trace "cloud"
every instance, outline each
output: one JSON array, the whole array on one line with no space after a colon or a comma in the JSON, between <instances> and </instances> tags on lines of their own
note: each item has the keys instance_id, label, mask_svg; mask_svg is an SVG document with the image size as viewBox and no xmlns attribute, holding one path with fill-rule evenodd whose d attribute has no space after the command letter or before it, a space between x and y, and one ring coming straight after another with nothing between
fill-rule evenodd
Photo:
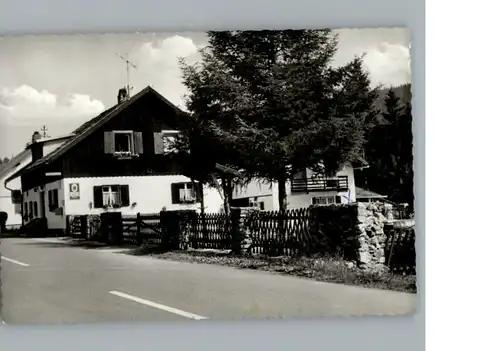
<instances>
[{"instance_id":1,"label":"cloud","mask_svg":"<svg viewBox=\"0 0 500 351\"><path fill-rule=\"evenodd\" d=\"M87 95L74 93L63 96L58 96L46 90L38 90L28 85L23 85L13 88L9 88L5 87L0 90L0 121L12 126L29 125L34 123L38 124L43 123L50 124L65 123L74 124L73 121L79 123L84 119L92 117L104 110L104 106L101 101L93 99Z\"/></svg>"},{"instance_id":2,"label":"cloud","mask_svg":"<svg viewBox=\"0 0 500 351\"><path fill-rule=\"evenodd\" d=\"M391 44L384 42L377 46L367 50L364 59L364 63L369 73L373 85L383 84L387 86L394 85L399 85L407 82L411 82L411 69L410 46Z\"/></svg>"},{"instance_id":3,"label":"cloud","mask_svg":"<svg viewBox=\"0 0 500 351\"><path fill-rule=\"evenodd\" d=\"M178 57L187 57L197 54L199 48L197 47L192 39L177 35L155 42L149 42L145 43L139 48L138 53L144 60L145 64L150 66L171 68L170 67L178 67Z\"/></svg>"},{"instance_id":4,"label":"cloud","mask_svg":"<svg viewBox=\"0 0 500 351\"><path fill-rule=\"evenodd\" d=\"M195 62L200 58L199 51L201 47L197 46L191 38L175 35L163 39L142 44L131 56L134 57L138 67L136 77L132 80L142 87L148 85L152 86L161 94L177 106L184 108L183 95L188 92L182 83L181 72L179 65L179 58L184 58L189 63Z\"/></svg>"}]
</instances>

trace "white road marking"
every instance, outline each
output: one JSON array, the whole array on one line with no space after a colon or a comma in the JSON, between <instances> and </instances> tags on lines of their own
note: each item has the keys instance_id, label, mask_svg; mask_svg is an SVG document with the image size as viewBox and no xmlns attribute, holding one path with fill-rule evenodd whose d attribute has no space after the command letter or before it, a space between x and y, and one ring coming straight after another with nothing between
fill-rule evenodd
<instances>
[{"instance_id":1,"label":"white road marking","mask_svg":"<svg viewBox=\"0 0 500 351\"><path fill-rule=\"evenodd\" d=\"M9 262L25 267L27 267L30 265L26 263L25 263L12 259L8 258L4 256L1 256L1 260L2 259Z\"/></svg>"},{"instance_id":2,"label":"white road marking","mask_svg":"<svg viewBox=\"0 0 500 351\"><path fill-rule=\"evenodd\" d=\"M147 306L159 309L164 311L182 316L191 319L197 320L201 320L208 319L208 317L198 315L171 307L140 298L138 297L117 291L110 291L109 293L116 296L136 302Z\"/></svg>"},{"instance_id":3,"label":"white road marking","mask_svg":"<svg viewBox=\"0 0 500 351\"><path fill-rule=\"evenodd\" d=\"M64 237L60 237L62 238L31 238L32 241L44 242L49 243L64 243L69 241Z\"/></svg>"}]
</instances>

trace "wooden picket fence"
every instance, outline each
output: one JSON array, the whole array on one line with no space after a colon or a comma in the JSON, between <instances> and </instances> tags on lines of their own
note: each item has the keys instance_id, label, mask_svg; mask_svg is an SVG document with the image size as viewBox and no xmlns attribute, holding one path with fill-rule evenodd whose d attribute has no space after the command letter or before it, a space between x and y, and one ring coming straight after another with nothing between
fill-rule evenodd
<instances>
[{"instance_id":1,"label":"wooden picket fence","mask_svg":"<svg viewBox=\"0 0 500 351\"><path fill-rule=\"evenodd\" d=\"M234 249L235 242L241 243L244 252L273 256L285 255L290 256L305 254L324 253L335 254L335 247L347 248L344 235L352 235L351 228L356 228L348 211L334 218L328 213L322 215L327 217L319 218L316 211L314 215L309 208L284 211L254 211L244 212L236 218L222 214L207 214L191 213L187 216L181 216L177 219L162 219L162 213L138 214L134 216L121 216L121 227L123 241L137 245L146 243L166 245L172 228L168 225L178 223L178 233L182 238L180 248L229 250ZM385 261L390 270L399 274L416 274L415 233L414 226L402 227L387 225L385 229L387 240L385 244ZM100 216L68 216L67 227L73 236L81 238L99 237ZM240 233L239 238L235 240L235 233Z\"/></svg>"},{"instance_id":2,"label":"wooden picket fence","mask_svg":"<svg viewBox=\"0 0 500 351\"><path fill-rule=\"evenodd\" d=\"M402 227L395 227L387 225L385 230L387 238L385 249L386 264L392 272L400 274L409 274L411 275L416 274L416 261L415 238L415 230L414 226Z\"/></svg>"},{"instance_id":3,"label":"wooden picket fence","mask_svg":"<svg viewBox=\"0 0 500 351\"><path fill-rule=\"evenodd\" d=\"M268 211L270 212L259 211L252 213L248 218L246 225L246 230L250 240L250 251L255 254L274 255L287 255L292 256L301 252L303 247L307 245L310 241L309 225L310 219L310 214L308 209L295 209L287 211Z\"/></svg>"},{"instance_id":4,"label":"wooden picket fence","mask_svg":"<svg viewBox=\"0 0 500 351\"><path fill-rule=\"evenodd\" d=\"M187 223L185 223L185 234L188 238L190 246L197 249L214 249L225 250L231 248L231 227L230 218L224 214L217 214L213 214L197 215Z\"/></svg>"}]
</instances>

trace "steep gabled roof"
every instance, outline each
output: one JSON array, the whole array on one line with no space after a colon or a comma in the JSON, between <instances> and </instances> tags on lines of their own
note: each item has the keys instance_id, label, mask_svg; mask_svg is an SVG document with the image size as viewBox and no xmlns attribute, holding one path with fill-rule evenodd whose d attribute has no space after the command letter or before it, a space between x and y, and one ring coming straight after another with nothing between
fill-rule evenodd
<instances>
[{"instance_id":1,"label":"steep gabled roof","mask_svg":"<svg viewBox=\"0 0 500 351\"><path fill-rule=\"evenodd\" d=\"M50 164L51 163L63 155L82 141L105 123L117 115L122 111L126 109L142 97L149 93L151 93L160 98L160 100L180 114L186 114L186 113L173 104L151 87L149 85L138 93L134 95L129 99L106 110L97 116L86 122L72 132L73 137L67 140L54 150L40 159L34 162L29 164L6 179L5 183L9 182L9 181L44 165Z\"/></svg>"},{"instance_id":2,"label":"steep gabled roof","mask_svg":"<svg viewBox=\"0 0 500 351\"><path fill-rule=\"evenodd\" d=\"M26 149L21 152L12 158L9 162L5 163L0 166L0 179L1 179L14 170L21 163L25 160L30 157L31 151L27 149Z\"/></svg>"},{"instance_id":3,"label":"steep gabled roof","mask_svg":"<svg viewBox=\"0 0 500 351\"><path fill-rule=\"evenodd\" d=\"M75 136L61 145L53 151L25 168L26 172L52 162L60 157L79 143L86 137L91 134L101 126L108 121L130 106L135 102L148 93L152 93L154 94L170 107L180 113L184 114L184 112L174 105L151 87L148 86L129 99L106 110L97 116L86 122L76 129L73 133Z\"/></svg>"}]
</instances>

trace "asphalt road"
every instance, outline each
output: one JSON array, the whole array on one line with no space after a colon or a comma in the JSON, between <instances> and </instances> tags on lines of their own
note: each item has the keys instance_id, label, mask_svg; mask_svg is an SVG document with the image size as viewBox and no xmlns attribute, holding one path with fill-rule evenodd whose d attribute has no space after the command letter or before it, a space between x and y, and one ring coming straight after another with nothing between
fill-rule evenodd
<instances>
[{"instance_id":1,"label":"asphalt road","mask_svg":"<svg viewBox=\"0 0 500 351\"><path fill-rule=\"evenodd\" d=\"M414 313L416 295L319 282L263 272L208 265L196 264L131 256L115 250L85 249L57 243L57 239L2 239L1 246L2 318L8 324L43 324L110 322L140 322L201 320L205 319L230 320L245 318L266 318L377 315L397 315Z\"/></svg>"}]
</instances>

